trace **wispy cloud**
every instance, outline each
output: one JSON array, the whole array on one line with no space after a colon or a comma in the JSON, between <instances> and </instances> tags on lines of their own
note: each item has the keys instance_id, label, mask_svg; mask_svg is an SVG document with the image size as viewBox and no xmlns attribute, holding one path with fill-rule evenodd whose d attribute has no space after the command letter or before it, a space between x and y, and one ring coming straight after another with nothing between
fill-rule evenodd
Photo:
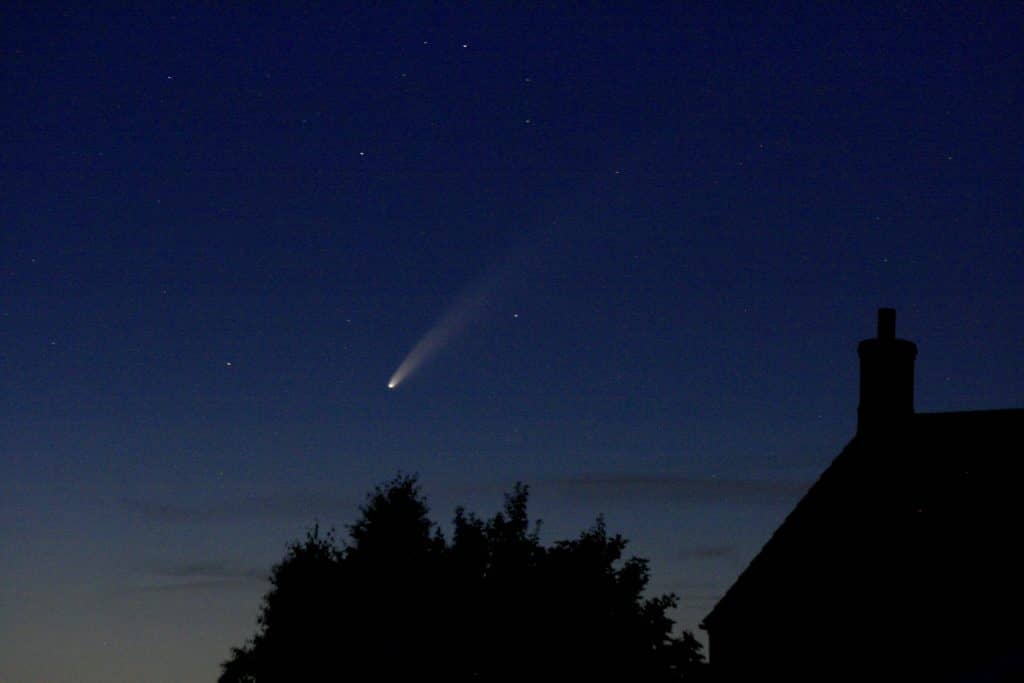
<instances>
[{"instance_id":1,"label":"wispy cloud","mask_svg":"<svg viewBox=\"0 0 1024 683\"><path fill-rule=\"evenodd\" d=\"M146 573L138 588L147 591L173 591L231 587L241 585L262 583L266 581L268 573L267 568L241 568L215 562L196 562L167 567L156 568Z\"/></svg>"},{"instance_id":2,"label":"wispy cloud","mask_svg":"<svg viewBox=\"0 0 1024 683\"><path fill-rule=\"evenodd\" d=\"M726 545L720 545L716 546L702 546L682 548L678 551L678 555L679 559L686 559L707 560L733 557L737 551L736 546Z\"/></svg>"},{"instance_id":3,"label":"wispy cloud","mask_svg":"<svg viewBox=\"0 0 1024 683\"><path fill-rule=\"evenodd\" d=\"M811 480L789 480L749 479L726 477L697 477L674 474L651 475L627 474L583 474L578 476L548 480L548 484L564 495L572 496L597 497L606 500L625 502L656 500L666 500L679 505L718 503L777 505L794 503L810 487Z\"/></svg>"},{"instance_id":4,"label":"wispy cloud","mask_svg":"<svg viewBox=\"0 0 1024 683\"><path fill-rule=\"evenodd\" d=\"M268 494L241 497L203 504L189 504L137 498L121 498L120 503L124 509L149 521L164 523L228 522L243 520L289 519L296 518L312 522L314 517L338 514L348 517L361 501L351 496L320 492L277 492Z\"/></svg>"}]
</instances>

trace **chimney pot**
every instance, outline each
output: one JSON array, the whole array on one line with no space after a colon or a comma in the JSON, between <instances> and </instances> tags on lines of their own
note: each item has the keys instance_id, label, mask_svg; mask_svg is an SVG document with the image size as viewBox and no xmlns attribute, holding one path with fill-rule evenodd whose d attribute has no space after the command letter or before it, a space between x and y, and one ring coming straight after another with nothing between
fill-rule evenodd
<instances>
[{"instance_id":1,"label":"chimney pot","mask_svg":"<svg viewBox=\"0 0 1024 683\"><path fill-rule=\"evenodd\" d=\"M895 317L896 313L894 308L881 308L878 310L877 323L877 338L891 340L895 339Z\"/></svg>"}]
</instances>

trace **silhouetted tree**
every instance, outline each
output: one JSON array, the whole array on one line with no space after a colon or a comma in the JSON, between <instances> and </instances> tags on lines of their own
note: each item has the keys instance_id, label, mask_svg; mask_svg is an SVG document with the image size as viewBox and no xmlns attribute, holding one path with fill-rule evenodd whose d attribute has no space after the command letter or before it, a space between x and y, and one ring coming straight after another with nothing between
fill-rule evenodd
<instances>
[{"instance_id":1,"label":"silhouetted tree","mask_svg":"<svg viewBox=\"0 0 1024 683\"><path fill-rule=\"evenodd\" d=\"M672 621L665 613L677 603L674 595L643 598L650 577L646 560L634 557L623 560L624 538L608 534L602 518L578 537L544 548L539 539L539 523L531 524L527 512L528 488L517 484L498 513L486 521L458 507L449 544L432 521L415 477L400 476L371 492L356 522L348 527L349 541L342 549L332 534L322 535L315 526L303 542L291 545L283 561L273 568L270 588L261 605L256 635L222 665L221 683L311 680L348 680L371 676L377 680L441 678L449 681L588 680L693 681L704 671L701 647L691 633L672 636Z\"/></svg>"},{"instance_id":2,"label":"silhouetted tree","mask_svg":"<svg viewBox=\"0 0 1024 683\"><path fill-rule=\"evenodd\" d=\"M259 613L257 634L243 647L233 649L232 656L223 666L223 673L219 680L245 683L268 680L286 680L297 675L313 675L330 667L324 656L337 649L332 644L333 623L338 619L344 607L342 592L346 586L343 557L331 532L322 537L315 525L303 542L290 545L283 560L272 568L270 578L271 588L264 597Z\"/></svg>"}]
</instances>

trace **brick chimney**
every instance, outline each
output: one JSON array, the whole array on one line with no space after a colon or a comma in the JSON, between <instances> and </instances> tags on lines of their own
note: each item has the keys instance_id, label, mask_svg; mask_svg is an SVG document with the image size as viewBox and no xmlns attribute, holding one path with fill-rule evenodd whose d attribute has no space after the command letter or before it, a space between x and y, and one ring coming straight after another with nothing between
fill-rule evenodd
<instances>
[{"instance_id":1,"label":"brick chimney","mask_svg":"<svg viewBox=\"0 0 1024 683\"><path fill-rule=\"evenodd\" d=\"M895 338L895 309L882 307L878 312L877 338L862 340L857 347L860 360L860 394L858 410L858 433L883 428L902 418L913 414L914 364L918 347L911 341Z\"/></svg>"}]
</instances>

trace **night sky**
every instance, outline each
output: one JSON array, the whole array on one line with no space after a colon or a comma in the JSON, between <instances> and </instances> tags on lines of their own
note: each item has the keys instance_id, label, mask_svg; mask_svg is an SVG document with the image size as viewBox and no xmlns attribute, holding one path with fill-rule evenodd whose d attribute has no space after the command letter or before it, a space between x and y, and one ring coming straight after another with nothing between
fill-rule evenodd
<instances>
[{"instance_id":1,"label":"night sky","mask_svg":"<svg viewBox=\"0 0 1024 683\"><path fill-rule=\"evenodd\" d=\"M251 635L269 567L315 522L343 530L371 488L400 472L418 473L436 519L447 524L457 503L490 515L517 480L529 484L545 542L575 535L603 512L610 530L630 538L629 552L650 558L654 592L679 593L678 626L693 630L856 428L857 341L873 335L877 307L897 308L897 334L918 342L917 409L927 411L1022 407L1024 392L1024 10L1019 3L819 4L751 11L747 3L584 4L556 9L531 4L295 3L49 7L5 2L0 19L0 677L6 683L214 680L231 647ZM386 384L407 354L433 327L436 353L391 391Z\"/></svg>"}]
</instances>

